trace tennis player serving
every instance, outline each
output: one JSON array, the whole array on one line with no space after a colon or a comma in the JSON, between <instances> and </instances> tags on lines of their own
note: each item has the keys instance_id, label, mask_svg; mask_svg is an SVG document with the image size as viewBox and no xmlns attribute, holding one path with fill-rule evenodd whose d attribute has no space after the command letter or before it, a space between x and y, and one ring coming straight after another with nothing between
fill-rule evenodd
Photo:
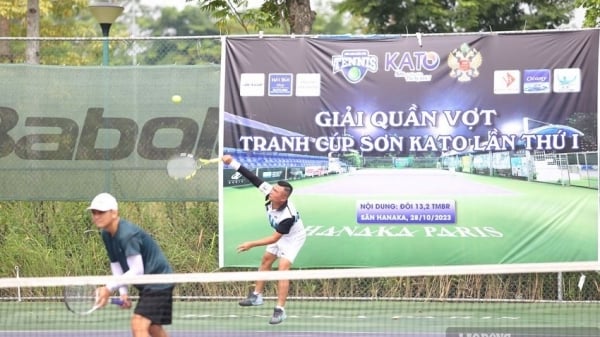
<instances>
[{"instance_id":1,"label":"tennis player serving","mask_svg":"<svg viewBox=\"0 0 600 337\"><path fill-rule=\"evenodd\" d=\"M109 193L101 193L94 198L87 209L91 211L93 223L101 230L101 235L109 257L111 270L114 275L132 276L146 274L167 274L172 273L172 268L158 245L151 236L139 227L119 217L117 200ZM137 337L169 337L163 325L171 324L172 320L173 284L135 284L139 292L139 298L131 320L132 336ZM98 305L103 306L109 302L109 295L118 289L123 308L130 308L132 304L128 295L128 287L114 282L97 289Z\"/></svg>"},{"instance_id":2,"label":"tennis player serving","mask_svg":"<svg viewBox=\"0 0 600 337\"><path fill-rule=\"evenodd\" d=\"M278 270L289 270L306 239L306 232L299 214L289 198L293 190L292 186L287 181L278 181L276 185L272 185L262 180L236 160L230 155L225 155L221 158L225 164L229 165L245 177L266 196L266 211L269 224L274 230L272 235L257 240L244 242L237 247L237 252L243 252L258 246L267 246L260 264L259 271L271 270L273 263L279 258ZM277 288L277 303L269 324L279 324L287 317L284 308L287 299L289 288L289 280L279 280ZM238 303L242 306L255 306L263 304L262 295L266 281L257 280L253 291L250 291L247 297Z\"/></svg>"}]
</instances>

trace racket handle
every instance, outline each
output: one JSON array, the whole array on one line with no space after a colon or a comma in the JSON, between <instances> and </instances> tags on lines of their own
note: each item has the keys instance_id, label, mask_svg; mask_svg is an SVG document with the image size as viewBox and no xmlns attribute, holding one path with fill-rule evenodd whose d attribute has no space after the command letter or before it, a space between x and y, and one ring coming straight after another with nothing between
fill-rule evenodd
<instances>
[{"instance_id":1,"label":"racket handle","mask_svg":"<svg viewBox=\"0 0 600 337\"><path fill-rule=\"evenodd\" d=\"M111 298L110 303L115 305L119 305L119 306L123 305L124 301L119 298Z\"/></svg>"}]
</instances>

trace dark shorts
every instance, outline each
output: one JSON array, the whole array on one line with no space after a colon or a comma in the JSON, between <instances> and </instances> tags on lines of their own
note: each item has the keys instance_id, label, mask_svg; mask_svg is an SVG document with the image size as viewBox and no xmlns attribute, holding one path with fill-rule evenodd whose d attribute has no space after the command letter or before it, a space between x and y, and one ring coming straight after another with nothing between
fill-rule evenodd
<instances>
[{"instance_id":1,"label":"dark shorts","mask_svg":"<svg viewBox=\"0 0 600 337\"><path fill-rule=\"evenodd\" d=\"M169 288L165 289L145 289L140 292L139 300L135 308L134 313L147 318L155 325L168 325L172 323L173 293L173 288Z\"/></svg>"}]
</instances>

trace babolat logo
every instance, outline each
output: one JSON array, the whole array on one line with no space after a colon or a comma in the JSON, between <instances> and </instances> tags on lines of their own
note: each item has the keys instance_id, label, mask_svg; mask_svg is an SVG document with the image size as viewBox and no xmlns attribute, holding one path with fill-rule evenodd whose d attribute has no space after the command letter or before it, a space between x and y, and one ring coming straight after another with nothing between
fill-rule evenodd
<instances>
[{"instance_id":1,"label":"babolat logo","mask_svg":"<svg viewBox=\"0 0 600 337\"><path fill-rule=\"evenodd\" d=\"M214 107L208 108L204 122L200 123L188 117L159 117L148 120L142 126L132 119L121 117L104 117L104 108L89 108L81 126L73 119L62 117L25 117L23 125L19 125L19 115L16 110L6 107L0 107L0 159L13 153L20 159L31 160L121 160L137 154L140 158L152 160L165 160L178 153L190 153L196 148L196 156L204 158L211 156L217 143L219 109ZM167 140L163 139L166 134L175 134ZM11 130L17 132L18 136L10 134Z\"/></svg>"},{"instance_id":2,"label":"babolat logo","mask_svg":"<svg viewBox=\"0 0 600 337\"><path fill-rule=\"evenodd\" d=\"M343 50L341 54L332 56L332 64L333 74L341 72L346 80L351 83L355 84L361 81L365 77L368 72L377 72L378 68L378 59L376 55L371 55L368 50L362 49L354 49L350 50Z\"/></svg>"}]
</instances>

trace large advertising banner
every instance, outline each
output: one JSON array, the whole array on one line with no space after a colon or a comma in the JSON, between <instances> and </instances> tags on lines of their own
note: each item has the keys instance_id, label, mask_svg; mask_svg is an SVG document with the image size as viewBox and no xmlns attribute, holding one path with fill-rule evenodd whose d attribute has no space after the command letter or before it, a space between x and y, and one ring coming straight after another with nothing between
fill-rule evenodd
<instances>
[{"instance_id":1,"label":"large advertising banner","mask_svg":"<svg viewBox=\"0 0 600 337\"><path fill-rule=\"evenodd\" d=\"M121 201L185 201L216 200L219 192L217 166L209 166L202 169L190 181L177 181L166 175L167 160L183 152L204 158L216 157L218 137L220 65L176 66L151 66L81 67L2 64L0 68L0 78L11 80L0 81L0 200L89 200L99 192L110 191ZM184 99L179 104L172 101L172 95L178 95Z\"/></svg>"},{"instance_id":2,"label":"large advertising banner","mask_svg":"<svg viewBox=\"0 0 600 337\"><path fill-rule=\"evenodd\" d=\"M287 180L294 186L293 199L309 235L293 266L301 268L338 267L428 266L598 261L598 170L597 145L598 121L598 30L574 31L354 38L313 38L269 37L229 38L225 39L222 117L223 149L265 181ZM223 177L220 263L222 267L257 267L264 250L260 247L238 255L235 248L242 242L262 238L273 234L266 217L263 195L231 167L224 166ZM575 187L572 182L585 178L592 188ZM572 158L586 158L575 165Z\"/></svg>"}]
</instances>

